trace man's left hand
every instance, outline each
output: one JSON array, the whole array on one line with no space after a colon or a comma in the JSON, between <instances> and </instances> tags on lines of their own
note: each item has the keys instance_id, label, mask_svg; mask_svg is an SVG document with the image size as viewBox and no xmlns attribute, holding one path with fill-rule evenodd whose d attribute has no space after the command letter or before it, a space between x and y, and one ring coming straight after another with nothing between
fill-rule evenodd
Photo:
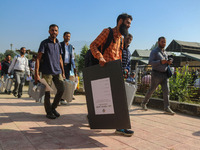
<instances>
[{"instance_id":1,"label":"man's left hand","mask_svg":"<svg viewBox=\"0 0 200 150\"><path fill-rule=\"evenodd\" d=\"M62 75L63 79L66 79L65 74L64 72Z\"/></svg>"},{"instance_id":2,"label":"man's left hand","mask_svg":"<svg viewBox=\"0 0 200 150\"><path fill-rule=\"evenodd\" d=\"M74 70L74 74L76 78L76 76L77 72L75 67Z\"/></svg>"}]
</instances>

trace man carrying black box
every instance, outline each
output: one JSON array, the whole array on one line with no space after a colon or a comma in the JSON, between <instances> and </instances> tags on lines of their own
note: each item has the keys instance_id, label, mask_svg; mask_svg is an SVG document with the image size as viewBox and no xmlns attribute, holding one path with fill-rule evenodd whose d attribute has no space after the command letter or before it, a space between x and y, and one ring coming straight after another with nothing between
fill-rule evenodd
<instances>
[{"instance_id":1,"label":"man carrying black box","mask_svg":"<svg viewBox=\"0 0 200 150\"><path fill-rule=\"evenodd\" d=\"M95 58L99 60L99 64L102 66L103 66L108 62L120 59L122 60L123 39L123 36L127 36L128 34L128 28L131 26L132 16L129 15L125 13L121 14L120 14L117 19L117 26L114 28L112 28L113 35L113 39L110 44L104 51L103 56L101 52L107 40L107 38L109 35L110 29L107 28L103 30L97 38L91 43L90 48L91 52L94 57ZM117 129L115 133L118 134L120 134L126 136L132 136L132 135L134 132L130 130L124 129ZM101 49L100 50L97 48L101 47Z\"/></svg>"}]
</instances>

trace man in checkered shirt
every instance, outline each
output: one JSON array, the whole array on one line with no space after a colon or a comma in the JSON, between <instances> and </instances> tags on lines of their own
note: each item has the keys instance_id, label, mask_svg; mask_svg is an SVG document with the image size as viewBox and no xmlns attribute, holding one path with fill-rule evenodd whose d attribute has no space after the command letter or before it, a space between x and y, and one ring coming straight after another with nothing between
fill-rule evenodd
<instances>
[{"instance_id":1,"label":"man in checkered shirt","mask_svg":"<svg viewBox=\"0 0 200 150\"><path fill-rule=\"evenodd\" d=\"M108 28L104 29L95 40L91 43L90 48L91 51L94 58L98 59L101 66L103 66L108 62L120 59L122 60L122 55L123 45L124 39L123 41L123 36L127 36L129 27L131 26L132 16L125 13L121 14L120 14L117 19L117 26L113 28L112 27L113 35L113 39L110 44L109 46L105 51L103 55L102 54L98 49L99 46L101 46L101 52L105 44L110 31ZM130 130L124 129L116 129L115 133L118 134L120 134L126 136L132 136L134 132Z\"/></svg>"}]
</instances>

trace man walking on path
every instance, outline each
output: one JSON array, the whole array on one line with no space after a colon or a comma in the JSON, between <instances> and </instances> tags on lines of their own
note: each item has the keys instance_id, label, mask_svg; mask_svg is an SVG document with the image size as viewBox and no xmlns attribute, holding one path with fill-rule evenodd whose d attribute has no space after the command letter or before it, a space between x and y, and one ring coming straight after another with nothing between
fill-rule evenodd
<instances>
[{"instance_id":1,"label":"man walking on path","mask_svg":"<svg viewBox=\"0 0 200 150\"><path fill-rule=\"evenodd\" d=\"M45 94L44 105L46 113L46 117L50 119L55 119L55 118L60 116L60 115L56 110L56 109L63 94L64 90L63 78L65 78L65 77L62 58L61 53L62 55L62 49L60 44L57 38L56 38L58 34L58 26L54 24L53 24L49 26L49 32L50 36L46 39L41 42L38 52L38 55L36 60L35 71L35 82L37 83L40 79L39 70L42 74L42 78L44 78L50 87L53 81L57 90L53 103L51 105L50 98L50 91L46 91Z\"/></svg>"},{"instance_id":2,"label":"man walking on path","mask_svg":"<svg viewBox=\"0 0 200 150\"><path fill-rule=\"evenodd\" d=\"M69 43L71 37L71 33L69 32L65 32L63 35L63 37L64 41L60 43L63 51L62 57L63 61L64 68L66 80L67 79L69 80L70 75L70 71L73 67L74 75L76 76L75 58L74 55L74 47L70 44ZM61 104L66 105L67 105L67 102L66 101L62 99L61 102Z\"/></svg>"},{"instance_id":3,"label":"man walking on path","mask_svg":"<svg viewBox=\"0 0 200 150\"><path fill-rule=\"evenodd\" d=\"M31 77L34 79L35 69L35 64L37 56L38 55L33 55L31 60L29 60L29 65Z\"/></svg>"},{"instance_id":4,"label":"man walking on path","mask_svg":"<svg viewBox=\"0 0 200 150\"><path fill-rule=\"evenodd\" d=\"M108 35L110 30L108 28L104 29L96 39L91 43L90 47L93 57L99 60L99 64L102 66L103 66L108 62L120 59L122 59L123 40L123 36L127 36L128 34L128 28L131 26L132 16L129 15L124 13L124 14L119 15L117 19L117 26L114 28L112 28L113 34L113 39L111 43L107 49L105 51L103 55L102 54L98 49L99 45L101 48L101 52L107 40ZM117 129L115 133L117 134L121 134L127 136L131 136L133 135L133 131L125 129Z\"/></svg>"},{"instance_id":5,"label":"man walking on path","mask_svg":"<svg viewBox=\"0 0 200 150\"><path fill-rule=\"evenodd\" d=\"M164 48L166 45L166 41L165 37L159 37L158 42L158 47L156 48L150 53L149 64L152 65L151 84L150 88L147 93L146 92L145 98L141 105L142 107L142 109L147 110L147 106L146 106L149 101L149 99L155 90L158 86L160 84L162 88L164 103L164 109L165 113L172 115L176 114L170 109L169 104L169 80L167 74L168 65L171 65L173 60L172 59L168 60L168 57L164 49Z\"/></svg>"},{"instance_id":6,"label":"man walking on path","mask_svg":"<svg viewBox=\"0 0 200 150\"><path fill-rule=\"evenodd\" d=\"M2 68L1 73L1 77L4 81L5 82L8 77L9 77L8 72L9 67L11 63L11 55L9 54L7 54L5 59L1 64ZM5 90L5 93L9 93L10 95L10 91Z\"/></svg>"},{"instance_id":7,"label":"man walking on path","mask_svg":"<svg viewBox=\"0 0 200 150\"><path fill-rule=\"evenodd\" d=\"M131 69L130 62L131 52L130 54L129 48L128 48L133 38L133 36L129 33L128 35L124 37L124 47L122 51L122 70L126 79L128 77L128 73L129 74ZM127 74L127 77L126 76Z\"/></svg>"},{"instance_id":8,"label":"man walking on path","mask_svg":"<svg viewBox=\"0 0 200 150\"><path fill-rule=\"evenodd\" d=\"M25 57L26 49L25 47L21 47L20 51L20 55L15 56L9 68L8 73L10 76L13 69L14 71L15 84L14 88L13 92L12 92L15 97L21 98L24 84L25 84L25 72L30 78L30 72L28 63L28 59Z\"/></svg>"}]
</instances>

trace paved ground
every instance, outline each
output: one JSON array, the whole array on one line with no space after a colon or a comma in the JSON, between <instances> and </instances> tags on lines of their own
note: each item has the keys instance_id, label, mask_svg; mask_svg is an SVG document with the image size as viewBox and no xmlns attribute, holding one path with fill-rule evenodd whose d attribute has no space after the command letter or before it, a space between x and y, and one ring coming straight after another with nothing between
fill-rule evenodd
<instances>
[{"instance_id":1,"label":"paved ground","mask_svg":"<svg viewBox=\"0 0 200 150\"><path fill-rule=\"evenodd\" d=\"M150 109L150 110L146 112L141 110L139 106L133 106L130 112L130 116L132 128L136 133L131 137L125 137L114 134L114 130L90 130L87 123L86 116L87 110L85 96L81 95L74 96L76 99L68 106L59 106L57 110L61 113L61 117L55 120L46 119L43 105L34 101L25 93L21 99L15 98L11 95L0 94L0 150L6 150L10 149L17 150L26 150L45 149L49 150L58 149L78 149L85 150L89 149L94 150L164 150L200 150L200 118L177 114L175 116L165 115L162 111Z\"/></svg>"}]
</instances>

